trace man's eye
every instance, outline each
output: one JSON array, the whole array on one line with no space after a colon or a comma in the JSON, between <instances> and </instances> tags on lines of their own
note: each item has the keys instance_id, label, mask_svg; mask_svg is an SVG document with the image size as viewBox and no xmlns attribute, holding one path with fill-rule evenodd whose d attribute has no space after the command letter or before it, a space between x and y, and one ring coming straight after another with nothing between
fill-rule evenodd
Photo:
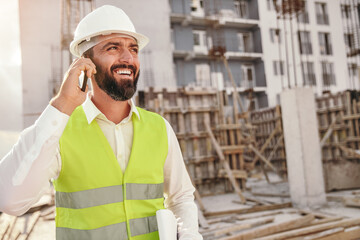
<instances>
[{"instance_id":1,"label":"man's eye","mask_svg":"<svg viewBox=\"0 0 360 240\"><path fill-rule=\"evenodd\" d=\"M133 48L130 50L136 53L138 53L138 49L137 48Z\"/></svg>"},{"instance_id":2,"label":"man's eye","mask_svg":"<svg viewBox=\"0 0 360 240\"><path fill-rule=\"evenodd\" d=\"M112 47L111 47L107 49L108 51L111 50L116 50L118 48L114 46Z\"/></svg>"}]
</instances>

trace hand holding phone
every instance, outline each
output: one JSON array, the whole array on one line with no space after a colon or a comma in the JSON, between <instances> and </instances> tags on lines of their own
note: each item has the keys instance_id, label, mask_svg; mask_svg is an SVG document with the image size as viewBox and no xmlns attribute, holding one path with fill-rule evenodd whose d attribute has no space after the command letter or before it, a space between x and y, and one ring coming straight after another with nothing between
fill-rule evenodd
<instances>
[{"instance_id":1,"label":"hand holding phone","mask_svg":"<svg viewBox=\"0 0 360 240\"><path fill-rule=\"evenodd\" d=\"M64 77L64 79L59 91L58 95L51 100L50 104L56 108L60 111L65 113L70 116L74 109L78 106L82 104L86 98L87 84L87 80L93 76L96 72L96 67L94 63L88 58L83 57L74 60L74 61L70 66L67 72ZM79 78L83 71L84 75L84 80L81 86L79 86Z\"/></svg>"}]
</instances>

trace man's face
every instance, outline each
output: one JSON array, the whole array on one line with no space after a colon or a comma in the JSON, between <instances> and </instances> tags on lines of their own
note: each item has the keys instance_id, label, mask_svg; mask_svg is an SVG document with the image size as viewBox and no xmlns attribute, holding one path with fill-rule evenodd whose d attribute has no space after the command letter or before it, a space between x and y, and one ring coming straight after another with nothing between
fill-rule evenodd
<instances>
[{"instance_id":1,"label":"man's face","mask_svg":"<svg viewBox=\"0 0 360 240\"><path fill-rule=\"evenodd\" d=\"M116 37L101 42L93 47L93 53L91 59L96 66L97 73L94 77L97 85L113 99L117 101L125 101L131 98L137 90L137 82L139 77L140 69L139 70L140 65L138 57L138 46L135 40L131 38L121 37Z\"/></svg>"}]
</instances>

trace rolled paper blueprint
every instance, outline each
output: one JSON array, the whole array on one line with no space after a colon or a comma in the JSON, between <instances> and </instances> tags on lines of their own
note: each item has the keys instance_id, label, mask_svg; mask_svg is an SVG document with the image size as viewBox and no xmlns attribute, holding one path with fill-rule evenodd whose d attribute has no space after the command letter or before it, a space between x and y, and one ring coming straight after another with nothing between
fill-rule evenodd
<instances>
[{"instance_id":1,"label":"rolled paper blueprint","mask_svg":"<svg viewBox=\"0 0 360 240\"><path fill-rule=\"evenodd\" d=\"M174 215L171 210L165 209L161 209L156 212L157 223L158 225L158 229L160 240L177 240L177 221Z\"/></svg>"}]
</instances>

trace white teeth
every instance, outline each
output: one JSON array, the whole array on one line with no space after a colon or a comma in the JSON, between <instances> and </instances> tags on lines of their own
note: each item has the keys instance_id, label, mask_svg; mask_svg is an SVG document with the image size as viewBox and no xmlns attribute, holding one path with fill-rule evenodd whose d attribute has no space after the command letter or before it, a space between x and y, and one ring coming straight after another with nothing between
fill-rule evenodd
<instances>
[{"instance_id":1,"label":"white teeth","mask_svg":"<svg viewBox=\"0 0 360 240\"><path fill-rule=\"evenodd\" d=\"M131 71L129 70L120 70L116 72L117 74L122 75L131 75Z\"/></svg>"}]
</instances>

